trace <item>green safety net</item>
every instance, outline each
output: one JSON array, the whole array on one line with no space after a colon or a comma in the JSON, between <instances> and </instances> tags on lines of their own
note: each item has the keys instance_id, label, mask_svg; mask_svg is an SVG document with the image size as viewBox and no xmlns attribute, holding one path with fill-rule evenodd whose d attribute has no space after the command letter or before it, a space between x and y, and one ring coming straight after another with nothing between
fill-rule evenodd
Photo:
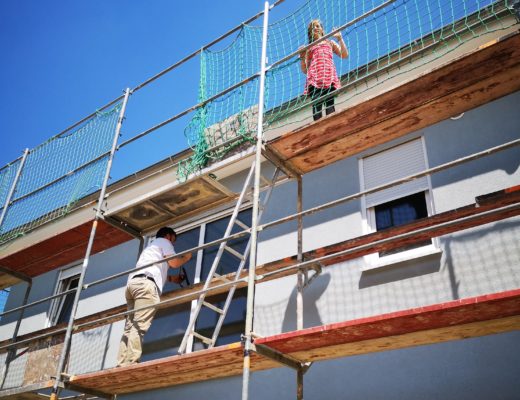
<instances>
[{"instance_id":1,"label":"green safety net","mask_svg":"<svg viewBox=\"0 0 520 400\"><path fill-rule=\"evenodd\" d=\"M269 25L267 48L268 69L265 86L265 110L263 132L281 128L291 123L312 120L312 104L321 103L325 98L312 98L304 94L306 75L301 71L299 54L282 61L308 43L307 28L311 20L319 19L326 33L346 25L341 34L349 53L348 58L333 57L341 88L332 95L337 106L390 79L409 72L445 55L471 39L494 30L505 29L516 23L515 18L506 18L513 13L511 1L475 0L397 0L392 2L380 0L310 0L290 15ZM220 50L204 49L201 58L200 101L207 101L204 106L198 109L185 131L188 142L195 153L180 165L179 177L183 179L207 165L210 161L221 158L230 151L256 136L259 81L258 76L262 37L262 27L245 25L232 43ZM251 76L255 76L246 83L214 99L211 98Z\"/></svg>"},{"instance_id":2,"label":"green safety net","mask_svg":"<svg viewBox=\"0 0 520 400\"><path fill-rule=\"evenodd\" d=\"M8 196L15 179L18 170L22 159L19 159L3 167L0 171L0 214L1 216L6 201L7 201Z\"/></svg>"},{"instance_id":3,"label":"green safety net","mask_svg":"<svg viewBox=\"0 0 520 400\"><path fill-rule=\"evenodd\" d=\"M185 135L189 145L194 151L193 156L179 165L178 175L184 180L189 174L197 171L210 161L220 159L232 149L252 140L256 133L258 93L258 78L253 78L247 82L217 98L206 103L203 107L199 108L185 130ZM199 89L199 101L203 102L256 74L260 64L261 37L262 31L256 27L244 26L233 42L228 46L221 50L204 49L201 54L201 75Z\"/></svg>"},{"instance_id":4,"label":"green safety net","mask_svg":"<svg viewBox=\"0 0 520 400\"><path fill-rule=\"evenodd\" d=\"M109 153L114 136L121 103L119 103L107 110L98 112L80 125L57 136L29 151L9 205L0 229L0 245L28 232L45 223L66 215L80 199L100 188L104 179ZM2 186L4 179L0 174Z\"/></svg>"}]
</instances>

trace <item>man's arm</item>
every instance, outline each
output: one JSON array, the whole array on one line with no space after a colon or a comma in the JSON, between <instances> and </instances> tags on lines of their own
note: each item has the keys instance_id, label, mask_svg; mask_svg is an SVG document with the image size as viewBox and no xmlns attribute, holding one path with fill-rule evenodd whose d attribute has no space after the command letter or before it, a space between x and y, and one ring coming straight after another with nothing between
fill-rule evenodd
<instances>
[{"instance_id":1,"label":"man's arm","mask_svg":"<svg viewBox=\"0 0 520 400\"><path fill-rule=\"evenodd\" d=\"M179 268L193 258L191 253L186 253L185 255L167 261L170 268L176 269Z\"/></svg>"}]
</instances>

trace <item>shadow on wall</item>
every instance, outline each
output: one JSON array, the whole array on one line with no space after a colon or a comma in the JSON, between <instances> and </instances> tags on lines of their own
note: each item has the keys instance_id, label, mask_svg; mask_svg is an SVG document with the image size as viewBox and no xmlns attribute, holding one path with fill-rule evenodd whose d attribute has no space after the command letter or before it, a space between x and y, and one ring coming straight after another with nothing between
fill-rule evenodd
<instances>
[{"instance_id":1,"label":"shadow on wall","mask_svg":"<svg viewBox=\"0 0 520 400\"><path fill-rule=\"evenodd\" d=\"M520 121L517 104L520 99L520 92L517 92L476 108L463 114L460 119L453 120L448 119L423 130L428 151L428 159L431 167L495 146L514 140L518 138L518 125ZM432 175L432 183L434 187L457 182L465 179L469 176L478 176L491 171L502 170L509 175L516 174L520 165L520 150L517 146L437 174Z\"/></svg>"},{"instance_id":2,"label":"shadow on wall","mask_svg":"<svg viewBox=\"0 0 520 400\"><path fill-rule=\"evenodd\" d=\"M413 259L362 272L359 283L359 289L369 288L370 287L399 281L433 273L439 272L441 268L441 253L437 254L433 254L419 259Z\"/></svg>"},{"instance_id":3,"label":"shadow on wall","mask_svg":"<svg viewBox=\"0 0 520 400\"><path fill-rule=\"evenodd\" d=\"M330 274L322 274L315 279L311 285L304 289L303 296L303 309L304 315L303 319L304 327L310 327L323 325L317 306L317 302L327 288L331 280ZM297 293L297 287L295 286L292 291L287 306L282 326L282 332L292 331L297 329L296 319Z\"/></svg>"},{"instance_id":4,"label":"shadow on wall","mask_svg":"<svg viewBox=\"0 0 520 400\"><path fill-rule=\"evenodd\" d=\"M461 298L460 288L461 282L466 281L471 290L481 293L507 290L516 286L511 278L515 268L520 281L520 270L518 266L520 262L520 245L518 241L519 233L514 231L520 229L520 221L516 221L503 221L480 229L467 232L463 232L459 235L447 237L442 243L444 254L442 268L447 270L453 299ZM464 293L461 297L467 297Z\"/></svg>"}]
</instances>

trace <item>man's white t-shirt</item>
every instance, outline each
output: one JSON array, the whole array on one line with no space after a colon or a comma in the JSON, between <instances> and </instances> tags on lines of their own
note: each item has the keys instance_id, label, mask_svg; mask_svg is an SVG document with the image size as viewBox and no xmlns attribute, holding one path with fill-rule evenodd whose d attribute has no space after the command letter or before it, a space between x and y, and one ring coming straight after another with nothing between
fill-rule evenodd
<instances>
[{"instance_id":1,"label":"man's white t-shirt","mask_svg":"<svg viewBox=\"0 0 520 400\"><path fill-rule=\"evenodd\" d=\"M156 238L143 250L136 265L136 268L149 264L153 262L162 260L166 257L173 255L175 252L173 245L167 238ZM130 274L129 277L129 281L134 275L144 274L154 279L160 295L167 279L168 263L164 261L164 262L157 263L147 268L142 269Z\"/></svg>"}]
</instances>

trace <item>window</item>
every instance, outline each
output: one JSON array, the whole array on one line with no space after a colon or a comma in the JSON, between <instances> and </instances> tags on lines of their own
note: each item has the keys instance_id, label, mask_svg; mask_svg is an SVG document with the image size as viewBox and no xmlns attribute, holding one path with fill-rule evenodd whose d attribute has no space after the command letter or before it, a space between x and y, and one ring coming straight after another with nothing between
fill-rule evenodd
<instances>
[{"instance_id":1,"label":"window","mask_svg":"<svg viewBox=\"0 0 520 400\"><path fill-rule=\"evenodd\" d=\"M380 231L411 222L418 219L424 218L435 213L431 196L431 185L429 176L417 179L366 195L362 198L364 227L365 233ZM361 190L366 190L421 172L428 168L423 139L421 138L399 145L387 150L360 159L360 172ZM365 269L369 269L410 259L438 252L438 245L436 240L427 240L398 248L369 255L365 257L366 264Z\"/></svg>"},{"instance_id":2,"label":"window","mask_svg":"<svg viewBox=\"0 0 520 400\"><path fill-rule=\"evenodd\" d=\"M49 314L49 326L60 324L68 321L70 317L75 296L75 291L72 292L53 300ZM78 287L78 284L81 271L81 265L80 265L60 271L59 277L54 294L59 294Z\"/></svg>"},{"instance_id":3,"label":"window","mask_svg":"<svg viewBox=\"0 0 520 400\"><path fill-rule=\"evenodd\" d=\"M179 346L189 321L190 315L196 304L192 302L191 307L183 305L177 307L159 310L150 329L145 338L143 360L156 358L160 354L168 354L174 348ZM198 221L186 226L175 229L178 234L174 246L177 253L222 238L230 219L230 209ZM239 341L244 329L247 287L236 291L231 302L217 340L216 346ZM207 279L209 271L217 254L218 246L213 246L194 253L192 259L184 266L190 283L198 283ZM195 330L199 333L209 337L213 334L219 315L213 311L203 307L197 320ZM216 272L222 275L236 271L241 261L229 252L224 252ZM249 235L228 242L228 246L240 253L245 253ZM227 292L205 299L219 308L224 308ZM238 214L238 218L244 225L251 226L252 209L245 209ZM188 352L206 347L199 339L195 338L192 343L188 342ZM179 289L178 284L166 283L163 293ZM234 225L232 234L244 229L239 226ZM245 268L249 265L246 261Z\"/></svg>"},{"instance_id":4,"label":"window","mask_svg":"<svg viewBox=\"0 0 520 400\"><path fill-rule=\"evenodd\" d=\"M10 291L10 288L7 288L0 290L0 313L4 311Z\"/></svg>"}]
</instances>

